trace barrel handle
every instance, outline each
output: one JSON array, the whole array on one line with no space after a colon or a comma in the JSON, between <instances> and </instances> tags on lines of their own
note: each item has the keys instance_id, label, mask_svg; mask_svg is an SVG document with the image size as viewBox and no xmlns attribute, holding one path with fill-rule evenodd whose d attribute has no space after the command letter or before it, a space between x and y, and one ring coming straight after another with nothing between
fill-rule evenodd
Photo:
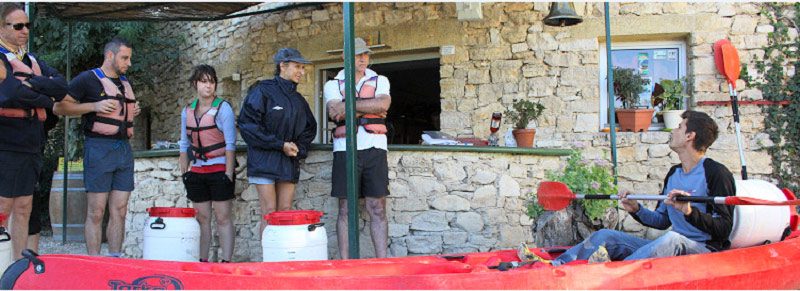
<instances>
[{"instance_id":1,"label":"barrel handle","mask_svg":"<svg viewBox=\"0 0 800 291\"><path fill-rule=\"evenodd\" d=\"M310 232L314 231L317 227L321 227L324 226L324 223L323 223L319 222L321 223L311 224L308 227L308 231Z\"/></svg>"},{"instance_id":2,"label":"barrel handle","mask_svg":"<svg viewBox=\"0 0 800 291\"><path fill-rule=\"evenodd\" d=\"M155 222L151 223L150 226L151 229L165 229L166 227L166 225L161 217L158 217Z\"/></svg>"},{"instance_id":3,"label":"barrel handle","mask_svg":"<svg viewBox=\"0 0 800 291\"><path fill-rule=\"evenodd\" d=\"M3 242L10 241L11 239L9 234L6 230L5 227L0 227L0 237L5 236L4 238L0 238L0 243Z\"/></svg>"}]
</instances>

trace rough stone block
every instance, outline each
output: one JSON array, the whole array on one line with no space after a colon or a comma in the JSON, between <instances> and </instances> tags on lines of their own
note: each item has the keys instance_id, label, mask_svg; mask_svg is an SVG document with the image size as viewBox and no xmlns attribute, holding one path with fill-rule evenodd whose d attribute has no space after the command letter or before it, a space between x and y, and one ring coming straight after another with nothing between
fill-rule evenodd
<instances>
[{"instance_id":1,"label":"rough stone block","mask_svg":"<svg viewBox=\"0 0 800 291\"><path fill-rule=\"evenodd\" d=\"M479 232L483 229L484 225L483 219L480 214L472 212L466 212L464 213L459 213L456 218L456 225L461 228L471 233L475 233Z\"/></svg>"},{"instance_id":2,"label":"rough stone block","mask_svg":"<svg viewBox=\"0 0 800 291\"><path fill-rule=\"evenodd\" d=\"M471 205L474 208L495 207L497 198L497 189L493 186L489 185L485 186L476 189L472 198Z\"/></svg>"},{"instance_id":3,"label":"rough stone block","mask_svg":"<svg viewBox=\"0 0 800 291\"><path fill-rule=\"evenodd\" d=\"M447 195L435 199L431 202L431 206L436 209L446 211L465 211L470 209L470 202L466 199L456 195Z\"/></svg>"},{"instance_id":4,"label":"rough stone block","mask_svg":"<svg viewBox=\"0 0 800 291\"><path fill-rule=\"evenodd\" d=\"M598 48L598 43L596 39L579 39L574 41L563 42L559 44L559 50L564 51L596 51Z\"/></svg>"},{"instance_id":5,"label":"rough stone block","mask_svg":"<svg viewBox=\"0 0 800 291\"><path fill-rule=\"evenodd\" d=\"M406 243L408 246L408 252L418 254L425 254L440 253L442 249L442 245L443 243L441 235L413 235L406 238Z\"/></svg>"},{"instance_id":6,"label":"rough stone block","mask_svg":"<svg viewBox=\"0 0 800 291\"><path fill-rule=\"evenodd\" d=\"M491 81L490 77L490 73L489 70L482 68L478 68L476 69L471 69L468 71L467 84L485 84L490 82Z\"/></svg>"},{"instance_id":7,"label":"rough stone block","mask_svg":"<svg viewBox=\"0 0 800 291\"><path fill-rule=\"evenodd\" d=\"M664 157L668 156L671 151L671 150L667 144L660 144L658 145L654 145L652 146L648 149L649 157L653 158Z\"/></svg>"},{"instance_id":8,"label":"rough stone block","mask_svg":"<svg viewBox=\"0 0 800 291\"><path fill-rule=\"evenodd\" d=\"M491 78L493 83L510 82L517 82L520 78L520 70L522 66L522 61L518 60L501 60L497 61L493 61L491 65Z\"/></svg>"},{"instance_id":9,"label":"rough stone block","mask_svg":"<svg viewBox=\"0 0 800 291\"><path fill-rule=\"evenodd\" d=\"M749 35L753 34L758 23L758 19L757 18L745 15L739 15L733 17L733 22L731 28L731 32L730 30L731 35Z\"/></svg>"},{"instance_id":10,"label":"rough stone block","mask_svg":"<svg viewBox=\"0 0 800 291\"><path fill-rule=\"evenodd\" d=\"M596 132L599 128L599 121L596 114L588 114L582 113L577 115L577 118L575 124L574 132Z\"/></svg>"},{"instance_id":11,"label":"rough stone block","mask_svg":"<svg viewBox=\"0 0 800 291\"><path fill-rule=\"evenodd\" d=\"M488 46L470 48L469 53L470 60L476 61L497 60L510 59L512 55L509 45L490 45Z\"/></svg>"},{"instance_id":12,"label":"rough stone block","mask_svg":"<svg viewBox=\"0 0 800 291\"><path fill-rule=\"evenodd\" d=\"M429 210L422 213L414 217L409 228L413 230L430 231L442 231L450 229L445 214L445 212L434 210Z\"/></svg>"}]
</instances>

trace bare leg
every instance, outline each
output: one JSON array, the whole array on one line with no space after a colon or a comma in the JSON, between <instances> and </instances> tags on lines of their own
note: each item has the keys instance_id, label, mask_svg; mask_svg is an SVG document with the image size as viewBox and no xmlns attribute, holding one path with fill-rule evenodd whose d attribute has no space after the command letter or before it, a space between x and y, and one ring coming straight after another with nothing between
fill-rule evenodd
<instances>
[{"instance_id":1,"label":"bare leg","mask_svg":"<svg viewBox=\"0 0 800 291\"><path fill-rule=\"evenodd\" d=\"M85 229L84 233L85 237L88 255L92 256L96 256L100 254L102 234L102 222L105 211L105 207L108 199L109 193L88 192L87 197L88 204L86 221L85 222Z\"/></svg>"},{"instance_id":2,"label":"bare leg","mask_svg":"<svg viewBox=\"0 0 800 291\"><path fill-rule=\"evenodd\" d=\"M39 252L39 244L40 234L36 233L38 234L30 235L28 236L27 247L27 248L32 250L37 253Z\"/></svg>"},{"instance_id":3,"label":"bare leg","mask_svg":"<svg viewBox=\"0 0 800 291\"><path fill-rule=\"evenodd\" d=\"M11 213L11 225L9 233L11 237L14 255L14 260L22 258L21 252L27 246L29 221L32 204L32 195L11 198L0 197L0 212L5 213Z\"/></svg>"},{"instance_id":4,"label":"bare leg","mask_svg":"<svg viewBox=\"0 0 800 291\"><path fill-rule=\"evenodd\" d=\"M125 226L125 219L127 212L127 208L130 192L112 190L109 199L109 221L107 229L107 233L109 249L109 253L121 253L122 246L124 238Z\"/></svg>"},{"instance_id":5,"label":"bare leg","mask_svg":"<svg viewBox=\"0 0 800 291\"><path fill-rule=\"evenodd\" d=\"M387 256L388 238L388 221L386 217L386 201L384 197L376 198L366 197L366 209L370 217L370 227L371 235L375 251L376 257L380 258L384 258Z\"/></svg>"},{"instance_id":6,"label":"bare leg","mask_svg":"<svg viewBox=\"0 0 800 291\"><path fill-rule=\"evenodd\" d=\"M336 227L337 230L338 246L341 259L349 259L349 251L348 247L349 242L348 237L348 214L347 199L339 198L339 210Z\"/></svg>"},{"instance_id":7,"label":"bare leg","mask_svg":"<svg viewBox=\"0 0 800 291\"><path fill-rule=\"evenodd\" d=\"M211 226L210 222L211 208L211 202L205 201L207 202L193 202L194 209L197 211L196 215L196 219L200 226L200 259L208 260L209 255L211 236Z\"/></svg>"},{"instance_id":8,"label":"bare leg","mask_svg":"<svg viewBox=\"0 0 800 291\"><path fill-rule=\"evenodd\" d=\"M263 218L263 216L273 212L276 210L277 201L276 200L276 195L275 184L257 184L256 187L257 191L259 194L259 203L261 211L259 235L259 239L263 231L266 226L266 222Z\"/></svg>"},{"instance_id":9,"label":"bare leg","mask_svg":"<svg viewBox=\"0 0 800 291\"><path fill-rule=\"evenodd\" d=\"M221 259L227 261L231 262L234 246L234 229L231 218L232 200L228 200L224 201L213 201L212 203L217 225L217 227L220 244L222 251Z\"/></svg>"},{"instance_id":10,"label":"bare leg","mask_svg":"<svg viewBox=\"0 0 800 291\"><path fill-rule=\"evenodd\" d=\"M277 202L277 211L290 210L292 205L294 196L295 196L295 192L296 184L288 182L276 182Z\"/></svg>"}]
</instances>

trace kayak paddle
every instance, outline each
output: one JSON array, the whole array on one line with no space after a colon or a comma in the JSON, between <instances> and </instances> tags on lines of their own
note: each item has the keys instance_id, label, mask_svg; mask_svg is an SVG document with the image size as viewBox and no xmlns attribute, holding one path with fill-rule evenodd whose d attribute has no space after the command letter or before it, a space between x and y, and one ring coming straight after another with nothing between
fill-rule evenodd
<instances>
[{"instance_id":1,"label":"kayak paddle","mask_svg":"<svg viewBox=\"0 0 800 291\"><path fill-rule=\"evenodd\" d=\"M622 198L618 195L573 194L565 183L550 181L544 181L539 184L537 191L537 196L538 202L545 210L556 211L566 208L574 199L604 199L619 200ZM675 199L681 201L697 202L730 205L753 205L776 206L783 206L800 205L800 200L776 201L747 197L727 196L696 197L691 196L680 196ZM667 195L637 194L629 194L626 199L633 200L667 200Z\"/></svg>"},{"instance_id":2,"label":"kayak paddle","mask_svg":"<svg viewBox=\"0 0 800 291\"><path fill-rule=\"evenodd\" d=\"M739 115L736 87L736 81L739 77L741 66L737 50L727 39L717 41L714 45L714 51L715 63L719 72L728 80L730 95L738 147L742 170L741 172L743 180L747 180L746 162L744 156Z\"/></svg>"}]
</instances>

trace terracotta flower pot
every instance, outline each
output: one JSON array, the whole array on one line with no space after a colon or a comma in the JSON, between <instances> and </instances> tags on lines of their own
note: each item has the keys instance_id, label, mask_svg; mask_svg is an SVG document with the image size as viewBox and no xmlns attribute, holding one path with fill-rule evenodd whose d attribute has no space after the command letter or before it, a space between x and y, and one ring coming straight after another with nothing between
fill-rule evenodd
<instances>
[{"instance_id":1,"label":"terracotta flower pot","mask_svg":"<svg viewBox=\"0 0 800 291\"><path fill-rule=\"evenodd\" d=\"M535 129L516 129L512 131L518 147L525 147L532 148L534 144L534 139L536 131Z\"/></svg>"},{"instance_id":2,"label":"terracotta flower pot","mask_svg":"<svg viewBox=\"0 0 800 291\"><path fill-rule=\"evenodd\" d=\"M654 109L615 109L616 115L619 122L620 130L623 131L631 131L636 132L647 131L651 124L653 116Z\"/></svg>"}]
</instances>

